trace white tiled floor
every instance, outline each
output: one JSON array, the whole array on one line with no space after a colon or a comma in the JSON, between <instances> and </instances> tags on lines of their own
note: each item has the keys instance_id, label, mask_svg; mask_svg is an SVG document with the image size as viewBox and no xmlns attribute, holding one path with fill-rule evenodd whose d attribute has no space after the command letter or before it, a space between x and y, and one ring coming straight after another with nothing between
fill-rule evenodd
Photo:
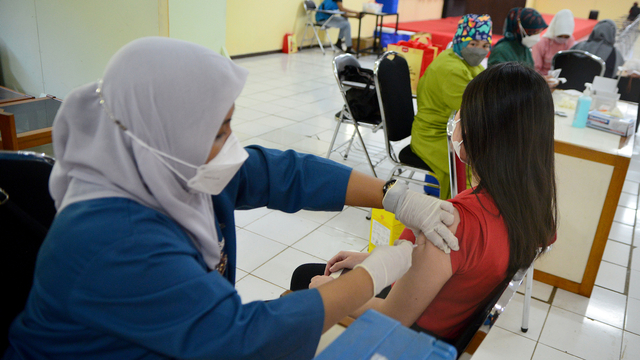
<instances>
[{"instance_id":1,"label":"white tiled floor","mask_svg":"<svg viewBox=\"0 0 640 360\"><path fill-rule=\"evenodd\" d=\"M616 359L640 359L640 249L640 229L635 230L640 179L640 141L636 141L636 146L592 297L585 298L535 281L530 320L530 329L526 334L520 331L523 296L517 294L479 349L473 359L531 359L535 360ZM326 154L335 126L333 117L343 104L331 68L332 53L323 56L317 48L290 55L276 54L235 60L251 71L246 86L237 102L232 124L234 131L244 145L255 144L282 149L293 149L322 156ZM267 209L236 211L238 238L238 266L237 289L244 302L276 298L289 287L291 273L301 263L325 261L339 250L364 250L368 244L369 222L365 219L366 209L347 207L341 212L317 212L304 211L294 214L287 214ZM371 173L362 155L354 153L346 161L334 153L331 158L366 173ZM365 130L363 134L368 146L384 147L382 131L375 134ZM384 162L377 169L379 177L386 178L392 166ZM373 68L374 58L367 57L359 59L364 67ZM345 139L354 130L350 127L343 127L339 138Z\"/></svg>"}]
</instances>

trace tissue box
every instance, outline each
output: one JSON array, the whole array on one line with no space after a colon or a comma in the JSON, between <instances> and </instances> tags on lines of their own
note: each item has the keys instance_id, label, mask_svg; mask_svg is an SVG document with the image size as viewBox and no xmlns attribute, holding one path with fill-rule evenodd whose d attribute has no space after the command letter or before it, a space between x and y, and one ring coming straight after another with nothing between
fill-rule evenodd
<instances>
[{"instance_id":1,"label":"tissue box","mask_svg":"<svg viewBox=\"0 0 640 360\"><path fill-rule=\"evenodd\" d=\"M376 246L385 245L393 245L393 242L398 239L405 227L401 222L395 219L395 215L382 209L373 209L372 212L369 244L368 251L371 252Z\"/></svg>"},{"instance_id":2,"label":"tissue box","mask_svg":"<svg viewBox=\"0 0 640 360\"><path fill-rule=\"evenodd\" d=\"M587 120L587 126L593 128L616 134L625 137L631 135L635 129L635 119L629 118L620 118L610 115L605 114L599 111L595 110L594 111L590 111Z\"/></svg>"}]
</instances>

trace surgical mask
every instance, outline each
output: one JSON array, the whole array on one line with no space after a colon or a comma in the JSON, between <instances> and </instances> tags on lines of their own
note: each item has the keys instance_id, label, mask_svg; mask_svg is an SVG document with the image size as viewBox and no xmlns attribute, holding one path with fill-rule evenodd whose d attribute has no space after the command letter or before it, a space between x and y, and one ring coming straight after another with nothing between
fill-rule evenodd
<instances>
[{"instance_id":1,"label":"surgical mask","mask_svg":"<svg viewBox=\"0 0 640 360\"><path fill-rule=\"evenodd\" d=\"M565 44L569 39L570 38L556 37L555 36L554 40L556 43L561 44Z\"/></svg>"},{"instance_id":2,"label":"surgical mask","mask_svg":"<svg viewBox=\"0 0 640 360\"><path fill-rule=\"evenodd\" d=\"M472 67L478 66L487 55L488 51L481 48L470 47L468 46L460 50L462 58Z\"/></svg>"},{"instance_id":3,"label":"surgical mask","mask_svg":"<svg viewBox=\"0 0 640 360\"><path fill-rule=\"evenodd\" d=\"M196 166L174 157L152 147L130 132L127 127L117 120L107 105L102 94L102 87L103 81L99 80L96 91L100 98L100 103L103 108L109 117L124 133L141 146L148 150L162 163L179 177L186 182L189 188L196 191L217 196L226 186L237 172L248 157L248 153L241 145L233 133L230 134L220 151L212 160L205 164L200 166ZM167 162L164 157L189 167L196 169L196 175L190 179L188 179Z\"/></svg>"},{"instance_id":4,"label":"surgical mask","mask_svg":"<svg viewBox=\"0 0 640 360\"><path fill-rule=\"evenodd\" d=\"M531 35L531 36L527 35L526 31L525 30L519 22L520 31L522 35L522 39L521 42L525 47L530 48L534 46L535 44L539 42L540 38L540 34Z\"/></svg>"},{"instance_id":5,"label":"surgical mask","mask_svg":"<svg viewBox=\"0 0 640 360\"><path fill-rule=\"evenodd\" d=\"M153 148L138 138L126 129L124 133L130 137L139 144L150 151L156 158L187 183L188 187L196 191L212 195L219 195L240 168L244 162L248 158L248 154L233 133L227 139L221 150L212 160L205 164L200 166L193 165ZM190 179L188 179L167 162L162 157L170 159L189 167L196 169L196 174Z\"/></svg>"},{"instance_id":6,"label":"surgical mask","mask_svg":"<svg viewBox=\"0 0 640 360\"><path fill-rule=\"evenodd\" d=\"M464 140L458 141L451 140L452 145L457 156L463 163L467 163L466 162L462 160L461 155L460 157L461 146ZM459 120L454 121L451 128L451 137L452 137L455 130L456 124L461 121L461 119L457 119Z\"/></svg>"}]
</instances>

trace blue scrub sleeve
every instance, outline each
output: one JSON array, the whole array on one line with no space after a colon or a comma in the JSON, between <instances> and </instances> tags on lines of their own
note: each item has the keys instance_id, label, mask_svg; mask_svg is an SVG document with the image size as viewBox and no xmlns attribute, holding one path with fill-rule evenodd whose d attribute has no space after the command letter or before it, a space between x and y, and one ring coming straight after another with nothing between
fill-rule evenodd
<instances>
[{"instance_id":1,"label":"blue scrub sleeve","mask_svg":"<svg viewBox=\"0 0 640 360\"><path fill-rule=\"evenodd\" d=\"M308 154L301 154L291 150L283 151L263 148L259 146L250 146L245 149L249 152L249 157L232 182L225 190L231 196L235 196L235 209L249 209L265 206L269 208L291 213L301 210L338 211L342 210L344 205L347 187L352 169L328 159Z\"/></svg>"},{"instance_id":2,"label":"blue scrub sleeve","mask_svg":"<svg viewBox=\"0 0 640 360\"><path fill-rule=\"evenodd\" d=\"M105 333L172 358L277 359L312 359L319 340L324 320L323 302L317 290L301 291L270 302L253 302L243 305L232 284L215 271L208 272L202 265L199 254L184 231L175 223L161 214L149 217L148 209L134 202L122 199L130 203L126 212L117 206L112 214L103 211L102 216L113 216L114 227L106 228L104 221L96 223L97 227L86 226L93 229L95 242L100 243L102 237L119 239L99 251L85 267L73 285L69 297L69 312L76 321L96 330L99 335ZM78 226L77 218L70 226ZM57 224L68 230L66 224Z\"/></svg>"}]
</instances>

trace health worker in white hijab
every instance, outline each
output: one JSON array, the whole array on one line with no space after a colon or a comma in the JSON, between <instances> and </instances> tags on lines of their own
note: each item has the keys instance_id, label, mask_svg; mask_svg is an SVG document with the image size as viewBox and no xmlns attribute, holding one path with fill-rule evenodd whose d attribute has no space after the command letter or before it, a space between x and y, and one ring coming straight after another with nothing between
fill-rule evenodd
<instances>
[{"instance_id":1,"label":"health worker in white hijab","mask_svg":"<svg viewBox=\"0 0 640 360\"><path fill-rule=\"evenodd\" d=\"M565 9L559 11L552 19L546 31L542 36L541 40L532 47L532 55L536 71L545 77L551 68L551 63L554 55L558 52L570 49L575 43L573 36L575 26L574 17L571 10Z\"/></svg>"},{"instance_id":2,"label":"health worker in white hijab","mask_svg":"<svg viewBox=\"0 0 640 360\"><path fill-rule=\"evenodd\" d=\"M169 38L153 37L135 40L118 51L109 62L101 80L76 88L65 100L53 124L53 143L57 160L50 178L50 192L59 211L39 252L32 289L25 309L12 323L5 359L40 358L98 358L127 359L140 358L311 359L322 333L401 276L410 267L412 247L408 242L378 247L359 268L318 289L300 291L273 301L243 303L234 288L236 256L235 210L265 206L292 213L301 209L339 211L346 205L382 207L384 199L389 210L440 245L457 251L457 240L445 226L451 225L453 208L433 198L411 192L399 184L394 186L323 158L253 146L243 148L230 130L234 104L247 78L247 70L203 46Z\"/></svg>"}]
</instances>

